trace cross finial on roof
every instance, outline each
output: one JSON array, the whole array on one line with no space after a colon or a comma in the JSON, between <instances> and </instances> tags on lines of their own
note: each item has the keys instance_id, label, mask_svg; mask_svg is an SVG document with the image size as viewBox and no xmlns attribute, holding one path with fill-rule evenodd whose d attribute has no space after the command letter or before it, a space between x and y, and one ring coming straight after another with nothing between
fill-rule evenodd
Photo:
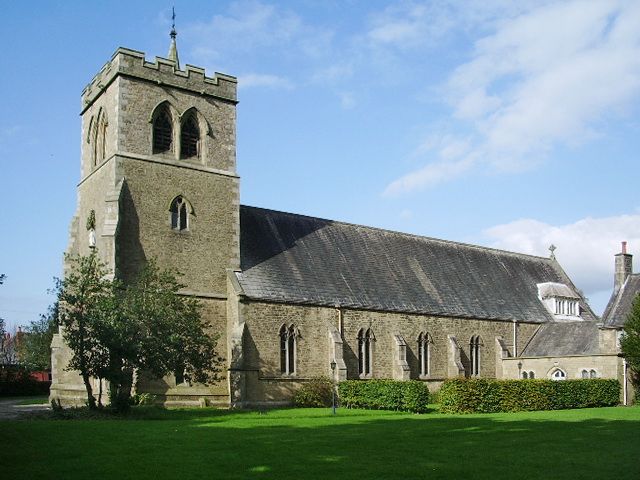
<instances>
[{"instance_id":1,"label":"cross finial on roof","mask_svg":"<svg viewBox=\"0 0 640 480\"><path fill-rule=\"evenodd\" d=\"M177 48L176 39L177 33L175 29L175 9L176 8L172 7L172 28L170 33L171 41L169 52L167 58L174 61L176 66L176 69L180 69Z\"/></svg>"},{"instance_id":2,"label":"cross finial on roof","mask_svg":"<svg viewBox=\"0 0 640 480\"><path fill-rule=\"evenodd\" d=\"M554 244L549 245L550 257L551 259L555 259L556 258L554 253L557 248Z\"/></svg>"}]
</instances>

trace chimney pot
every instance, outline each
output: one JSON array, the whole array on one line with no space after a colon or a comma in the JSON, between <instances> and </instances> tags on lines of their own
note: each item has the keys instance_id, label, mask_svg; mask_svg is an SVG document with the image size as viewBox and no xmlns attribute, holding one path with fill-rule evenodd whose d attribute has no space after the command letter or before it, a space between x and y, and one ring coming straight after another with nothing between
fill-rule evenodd
<instances>
[{"instance_id":1,"label":"chimney pot","mask_svg":"<svg viewBox=\"0 0 640 480\"><path fill-rule=\"evenodd\" d=\"M627 253L627 243L626 241L622 241L622 253L625 254Z\"/></svg>"}]
</instances>

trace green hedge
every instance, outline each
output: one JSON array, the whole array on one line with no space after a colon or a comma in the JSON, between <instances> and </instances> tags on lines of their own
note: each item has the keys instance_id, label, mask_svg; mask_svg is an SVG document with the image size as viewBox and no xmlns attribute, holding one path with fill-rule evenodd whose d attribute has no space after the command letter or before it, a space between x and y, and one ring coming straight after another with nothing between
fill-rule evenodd
<instances>
[{"instance_id":1,"label":"green hedge","mask_svg":"<svg viewBox=\"0 0 640 480\"><path fill-rule=\"evenodd\" d=\"M330 378L324 377L317 377L311 379L303 384L294 394L294 404L298 407L309 407L313 408L328 407L332 406L333 396L333 384Z\"/></svg>"},{"instance_id":2,"label":"green hedge","mask_svg":"<svg viewBox=\"0 0 640 480\"><path fill-rule=\"evenodd\" d=\"M620 385L617 379L585 379L558 381L538 379L528 380L459 379L452 379L444 382L439 392L440 400L440 411L447 413L481 413L550 410L611 406L618 405L620 396Z\"/></svg>"},{"instance_id":3,"label":"green hedge","mask_svg":"<svg viewBox=\"0 0 640 480\"><path fill-rule=\"evenodd\" d=\"M0 397L9 396L28 396L49 394L49 389L52 382L40 382L31 377L29 371L22 369L0 369Z\"/></svg>"},{"instance_id":4,"label":"green hedge","mask_svg":"<svg viewBox=\"0 0 640 480\"><path fill-rule=\"evenodd\" d=\"M418 413L426 413L429 400L429 392L426 384L418 381L398 381L382 379L373 379L369 380L351 380L340 382L338 387L340 404L348 408L360 408L408 411Z\"/></svg>"}]
</instances>

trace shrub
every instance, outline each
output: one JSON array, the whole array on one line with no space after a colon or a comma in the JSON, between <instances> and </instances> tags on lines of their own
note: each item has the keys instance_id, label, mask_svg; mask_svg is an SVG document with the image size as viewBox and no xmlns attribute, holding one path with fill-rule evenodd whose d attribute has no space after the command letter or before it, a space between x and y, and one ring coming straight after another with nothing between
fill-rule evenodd
<instances>
[{"instance_id":1,"label":"shrub","mask_svg":"<svg viewBox=\"0 0 640 480\"><path fill-rule=\"evenodd\" d=\"M40 382L31 377L29 371L19 368L5 368L0 371L0 397L5 396L18 396L45 395L49 394L49 389L52 382Z\"/></svg>"},{"instance_id":2,"label":"shrub","mask_svg":"<svg viewBox=\"0 0 640 480\"><path fill-rule=\"evenodd\" d=\"M328 377L316 377L304 383L296 392L294 396L294 404L298 407L309 407L313 408L328 407L332 406L333 396L333 383Z\"/></svg>"},{"instance_id":3,"label":"shrub","mask_svg":"<svg viewBox=\"0 0 640 480\"><path fill-rule=\"evenodd\" d=\"M440 390L440 411L451 413L480 413L549 410L611 406L619 404L620 385L617 379L587 379L559 381L543 380L452 379L444 382Z\"/></svg>"},{"instance_id":4,"label":"shrub","mask_svg":"<svg viewBox=\"0 0 640 480\"><path fill-rule=\"evenodd\" d=\"M341 404L349 408L361 408L408 411L418 413L424 413L428 410L429 394L427 385L418 381L399 381L380 379L370 380L350 380L339 383L339 395Z\"/></svg>"},{"instance_id":5,"label":"shrub","mask_svg":"<svg viewBox=\"0 0 640 480\"><path fill-rule=\"evenodd\" d=\"M156 400L156 395L148 393L137 393L132 395L130 401L132 406L142 406L153 405Z\"/></svg>"}]
</instances>

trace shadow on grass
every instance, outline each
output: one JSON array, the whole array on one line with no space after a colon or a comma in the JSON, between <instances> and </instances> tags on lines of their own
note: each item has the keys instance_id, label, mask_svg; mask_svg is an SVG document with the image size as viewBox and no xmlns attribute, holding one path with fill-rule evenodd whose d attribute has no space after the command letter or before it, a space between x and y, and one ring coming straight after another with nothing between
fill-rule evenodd
<instances>
[{"instance_id":1,"label":"shadow on grass","mask_svg":"<svg viewBox=\"0 0 640 480\"><path fill-rule=\"evenodd\" d=\"M640 409L611 408L575 411L461 416L399 414L394 412L341 411L335 417L325 410L277 410L264 413L214 410L176 410L158 412L158 422L129 421L27 422L5 422L2 436L12 441L0 440L0 462L8 478L86 478L89 470L94 478L182 478L276 478L280 479L351 478L365 479L376 478L569 479L640 478L637 456L640 449ZM37 455L38 462L29 461Z\"/></svg>"}]
</instances>

